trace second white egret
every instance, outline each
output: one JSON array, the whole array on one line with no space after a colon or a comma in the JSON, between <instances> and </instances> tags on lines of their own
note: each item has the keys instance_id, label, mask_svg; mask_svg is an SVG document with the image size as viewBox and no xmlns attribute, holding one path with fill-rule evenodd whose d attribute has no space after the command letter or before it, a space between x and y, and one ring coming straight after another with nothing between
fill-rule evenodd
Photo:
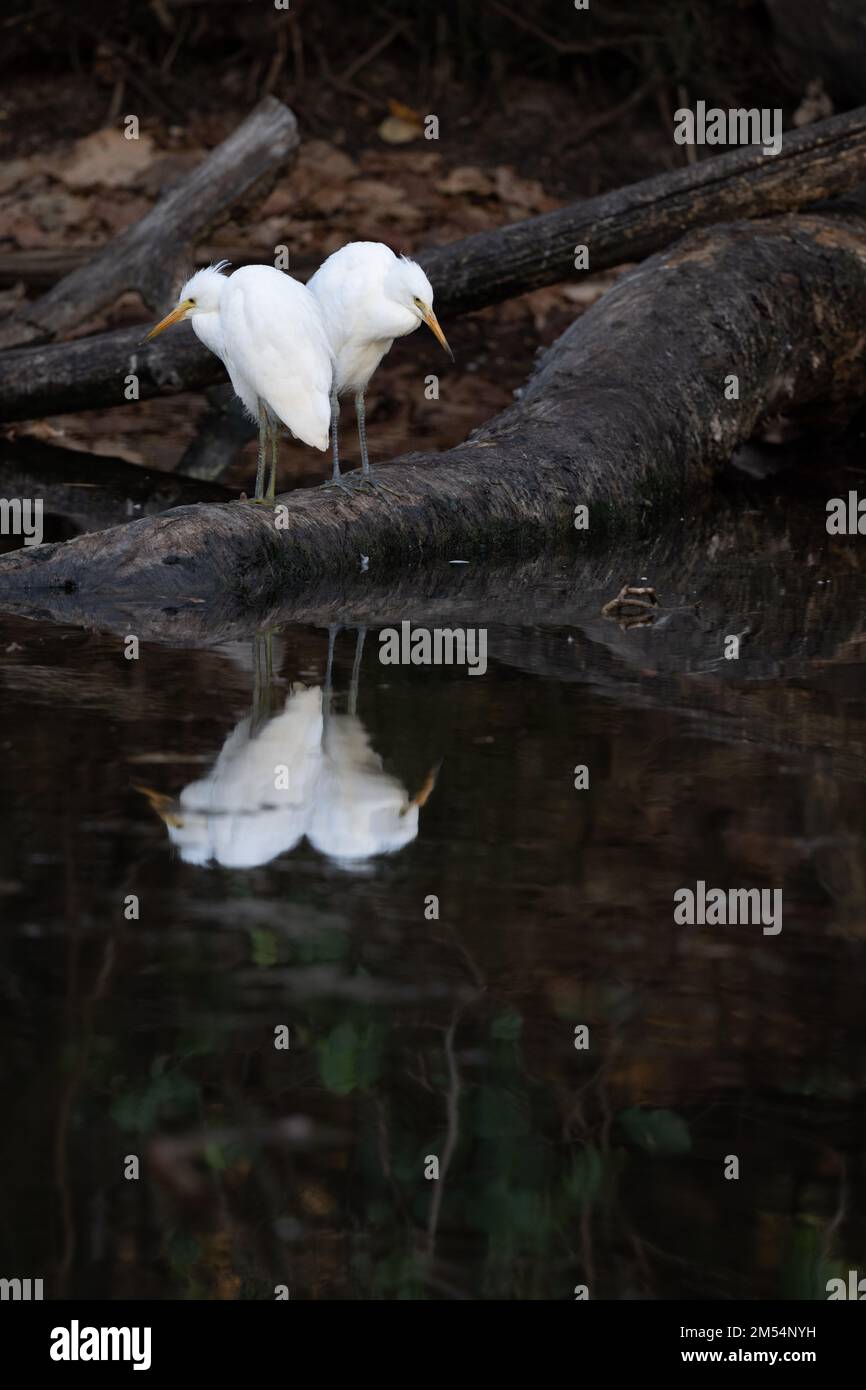
<instances>
[{"instance_id":1,"label":"second white egret","mask_svg":"<svg viewBox=\"0 0 866 1390\"><path fill-rule=\"evenodd\" d=\"M340 477L338 436L339 397L350 392L354 395L363 472L357 484L374 486L367 449L364 394L371 377L397 337L406 336L424 322L453 360L453 355L432 308L433 290L421 266L405 257L397 257L386 244L372 242L352 242L330 256L308 282L308 288L321 307L334 359L334 373L331 391L332 484L347 489L347 482Z\"/></svg>"}]
</instances>

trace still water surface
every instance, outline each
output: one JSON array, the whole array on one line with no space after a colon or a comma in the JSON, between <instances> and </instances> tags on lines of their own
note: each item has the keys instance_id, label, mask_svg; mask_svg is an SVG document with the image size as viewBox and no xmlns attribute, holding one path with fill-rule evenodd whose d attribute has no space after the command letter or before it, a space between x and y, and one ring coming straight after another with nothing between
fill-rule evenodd
<instances>
[{"instance_id":1,"label":"still water surface","mask_svg":"<svg viewBox=\"0 0 866 1390\"><path fill-rule=\"evenodd\" d=\"M375 621L360 644L352 614L337 612L329 682L327 625L292 621L207 646L143 641L138 660L125 660L123 635L14 615L0 620L2 722L0 880L2 1273L46 1279L46 1296L268 1299L284 1284L293 1298L571 1298L582 1283L594 1298L822 1298L827 1278L866 1265L864 1085L866 651L860 619L863 574L856 542L830 548L810 512L800 532L768 511L750 526L743 513L702 539L691 561L679 542L646 551L631 574L611 565L588 589L567 569L534 572L525 621L478 599L476 618L489 632L488 673L381 666ZM783 930L675 925L672 895L696 882L783 890ZM641 628L600 616L600 601L643 577L658 587L662 608ZM744 633L741 660L724 661L722 637ZM577 766L588 768L589 788L574 789ZM471 580L460 621L473 620Z\"/></svg>"}]
</instances>

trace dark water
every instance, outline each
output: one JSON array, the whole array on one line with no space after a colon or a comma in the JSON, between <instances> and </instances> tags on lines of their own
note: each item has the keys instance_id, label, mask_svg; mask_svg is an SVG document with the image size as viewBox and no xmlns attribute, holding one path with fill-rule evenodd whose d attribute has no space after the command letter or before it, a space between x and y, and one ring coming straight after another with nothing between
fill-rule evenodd
<instances>
[{"instance_id":1,"label":"dark water","mask_svg":"<svg viewBox=\"0 0 866 1390\"><path fill-rule=\"evenodd\" d=\"M0 621L2 720L0 877L2 1032L2 1274L46 1279L46 1297L270 1298L284 1284L293 1298L571 1298L582 1283L593 1298L824 1298L827 1278L865 1265L866 875L866 642L860 537L829 542L819 498L784 513L769 490L632 555L535 567L508 580L443 567L418 598L334 600L333 701L322 703L329 637L325 620L282 621L267 641L234 629L232 641L167 644L144 638L137 661L124 659L124 634L145 629L120 613L88 632L57 611ZM389 620L428 621L433 610L489 632L488 673L380 665L377 628ZM782 889L783 927L676 925L672 895L702 879L710 886ZM600 614L602 602L645 577L662 601L642 627ZM289 766L290 795L274 789L274 767ZM739 660L723 658L728 634L743 635ZM370 627L354 680L360 618ZM574 788L576 766L588 767L589 788Z\"/></svg>"}]
</instances>

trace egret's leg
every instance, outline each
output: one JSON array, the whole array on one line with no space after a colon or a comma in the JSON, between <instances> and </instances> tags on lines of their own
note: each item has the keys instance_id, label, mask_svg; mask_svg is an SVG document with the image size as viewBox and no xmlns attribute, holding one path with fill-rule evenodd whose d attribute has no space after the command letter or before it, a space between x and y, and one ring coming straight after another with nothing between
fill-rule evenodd
<instances>
[{"instance_id":1,"label":"egret's leg","mask_svg":"<svg viewBox=\"0 0 866 1390\"><path fill-rule=\"evenodd\" d=\"M355 394L355 404L362 465L361 476L357 483L358 487L368 486L372 490L381 490L390 493L394 496L400 496L394 490L373 478L372 470L370 465L366 439L365 407L364 392L360 391Z\"/></svg>"},{"instance_id":2,"label":"egret's leg","mask_svg":"<svg viewBox=\"0 0 866 1390\"><path fill-rule=\"evenodd\" d=\"M357 630L355 655L353 665L348 701L348 712L351 716L356 714L358 698L359 681L363 650L366 634L366 627L362 626Z\"/></svg>"},{"instance_id":3,"label":"egret's leg","mask_svg":"<svg viewBox=\"0 0 866 1390\"><path fill-rule=\"evenodd\" d=\"M275 502L275 490L279 443L280 426L278 421L272 419L270 436L271 444L271 467L269 484L267 496L267 501Z\"/></svg>"},{"instance_id":4,"label":"egret's leg","mask_svg":"<svg viewBox=\"0 0 866 1390\"><path fill-rule=\"evenodd\" d=\"M371 474L366 437L364 391L358 391L355 396L355 403L358 434L361 454L362 470L362 475L369 478Z\"/></svg>"},{"instance_id":5,"label":"egret's leg","mask_svg":"<svg viewBox=\"0 0 866 1390\"><path fill-rule=\"evenodd\" d=\"M269 630L264 633L257 633L253 639L253 706L250 723L251 736L255 737L264 723L270 719L272 711L274 674L273 657L273 630Z\"/></svg>"},{"instance_id":6,"label":"egret's leg","mask_svg":"<svg viewBox=\"0 0 866 1390\"><path fill-rule=\"evenodd\" d=\"M255 502L264 507L266 500L264 494L264 457L268 439L268 412L267 407L260 399L259 406L259 465L256 469L256 494L251 498L246 498L247 502Z\"/></svg>"},{"instance_id":7,"label":"egret's leg","mask_svg":"<svg viewBox=\"0 0 866 1390\"><path fill-rule=\"evenodd\" d=\"M325 487L335 487L350 494L352 488L342 479L339 462L339 400L336 390L333 390L330 397L331 411L332 474L331 479L326 482Z\"/></svg>"},{"instance_id":8,"label":"egret's leg","mask_svg":"<svg viewBox=\"0 0 866 1390\"><path fill-rule=\"evenodd\" d=\"M328 647L323 696L323 733L327 732L331 712L333 665L335 642L340 630L340 625L328 627Z\"/></svg>"},{"instance_id":9,"label":"egret's leg","mask_svg":"<svg viewBox=\"0 0 866 1390\"><path fill-rule=\"evenodd\" d=\"M261 722L262 694L263 685L261 653L261 638L255 634L252 645L253 671L254 680L253 689L253 706L250 724L251 733L254 737Z\"/></svg>"},{"instance_id":10,"label":"egret's leg","mask_svg":"<svg viewBox=\"0 0 866 1390\"><path fill-rule=\"evenodd\" d=\"M267 422L267 413L262 402L259 402L259 441L258 460L255 491L255 500L263 500L264 491L265 457L268 427Z\"/></svg>"},{"instance_id":11,"label":"egret's leg","mask_svg":"<svg viewBox=\"0 0 866 1390\"><path fill-rule=\"evenodd\" d=\"M340 412L339 399L335 388L330 396L331 414L332 469L332 482L341 477L339 462L339 418Z\"/></svg>"}]
</instances>

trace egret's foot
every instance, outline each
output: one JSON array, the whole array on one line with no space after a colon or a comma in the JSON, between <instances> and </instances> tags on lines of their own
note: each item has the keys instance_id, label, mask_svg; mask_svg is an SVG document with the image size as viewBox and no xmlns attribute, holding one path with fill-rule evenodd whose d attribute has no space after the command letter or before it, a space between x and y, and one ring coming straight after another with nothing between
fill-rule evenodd
<instances>
[{"instance_id":1,"label":"egret's foot","mask_svg":"<svg viewBox=\"0 0 866 1390\"><path fill-rule=\"evenodd\" d=\"M327 489L338 489L350 496L356 489L349 483L344 475L339 477L332 477L324 482L323 487Z\"/></svg>"},{"instance_id":2,"label":"egret's foot","mask_svg":"<svg viewBox=\"0 0 866 1390\"><path fill-rule=\"evenodd\" d=\"M375 479L372 474L362 475L359 485L359 489L367 488L373 493L384 492L397 499L402 501L402 495L389 485L376 478Z\"/></svg>"},{"instance_id":3,"label":"egret's foot","mask_svg":"<svg viewBox=\"0 0 866 1390\"><path fill-rule=\"evenodd\" d=\"M366 490L372 493L385 493L399 500L404 500L402 494L372 475L372 473L354 472L352 474L343 474L342 481L349 491L355 493Z\"/></svg>"},{"instance_id":4,"label":"egret's foot","mask_svg":"<svg viewBox=\"0 0 866 1390\"><path fill-rule=\"evenodd\" d=\"M273 508L276 505L274 499L263 497L249 497L243 494L240 499L244 503L251 505L265 506Z\"/></svg>"}]
</instances>

